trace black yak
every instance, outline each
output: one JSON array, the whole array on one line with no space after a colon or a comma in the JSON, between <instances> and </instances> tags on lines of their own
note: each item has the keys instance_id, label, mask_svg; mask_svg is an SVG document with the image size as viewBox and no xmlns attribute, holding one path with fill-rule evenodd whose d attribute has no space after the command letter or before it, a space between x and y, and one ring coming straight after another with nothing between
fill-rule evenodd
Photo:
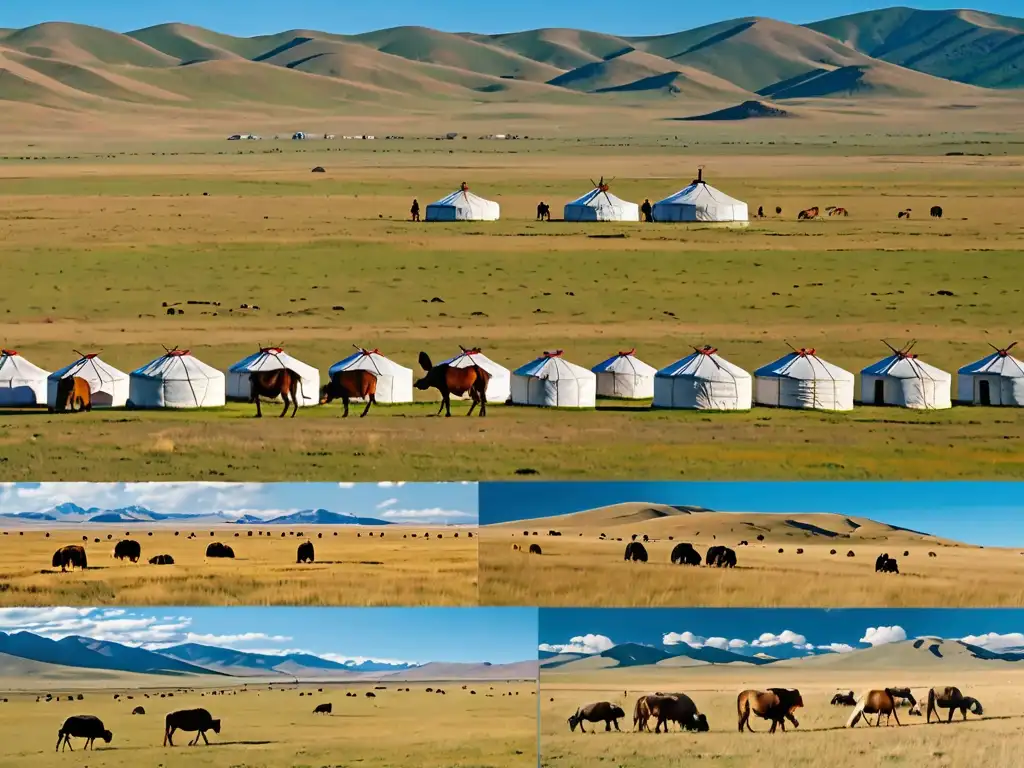
<instances>
[{"instance_id":1,"label":"black yak","mask_svg":"<svg viewBox=\"0 0 1024 768\"><path fill-rule=\"evenodd\" d=\"M115 546L113 554L114 558L120 560L128 559L133 563L137 563L141 556L141 546L137 541L125 539L118 542Z\"/></svg>"}]
</instances>

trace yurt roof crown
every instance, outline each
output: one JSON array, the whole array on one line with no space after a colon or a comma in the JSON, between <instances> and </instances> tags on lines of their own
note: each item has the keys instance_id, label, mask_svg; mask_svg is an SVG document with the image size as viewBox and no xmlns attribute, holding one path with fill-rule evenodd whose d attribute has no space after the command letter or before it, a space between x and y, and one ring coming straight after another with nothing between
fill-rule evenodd
<instances>
[{"instance_id":1,"label":"yurt roof crown","mask_svg":"<svg viewBox=\"0 0 1024 768\"><path fill-rule=\"evenodd\" d=\"M619 357L630 357L635 356L636 352L635 347L627 351L620 351L617 353Z\"/></svg>"},{"instance_id":2,"label":"yurt roof crown","mask_svg":"<svg viewBox=\"0 0 1024 768\"><path fill-rule=\"evenodd\" d=\"M698 166L698 174L697 178L692 181L690 185L701 184L707 184L703 179L703 175L702 174L703 170L703 166Z\"/></svg>"},{"instance_id":3,"label":"yurt roof crown","mask_svg":"<svg viewBox=\"0 0 1024 768\"><path fill-rule=\"evenodd\" d=\"M3 355L12 357L14 356L18 356L19 354L17 350L4 348L0 351Z\"/></svg>"},{"instance_id":4,"label":"yurt roof crown","mask_svg":"<svg viewBox=\"0 0 1024 768\"><path fill-rule=\"evenodd\" d=\"M190 350L181 350L176 347L173 349L167 349L165 346L165 357L175 357L190 356L191 354Z\"/></svg>"},{"instance_id":5,"label":"yurt roof crown","mask_svg":"<svg viewBox=\"0 0 1024 768\"><path fill-rule=\"evenodd\" d=\"M911 350L916 344L916 340L910 342L901 349L897 349L883 339L882 341L892 352L897 358L914 360L918 358L918 354L912 354Z\"/></svg>"},{"instance_id":6,"label":"yurt roof crown","mask_svg":"<svg viewBox=\"0 0 1024 768\"><path fill-rule=\"evenodd\" d=\"M563 354L563 350L560 349L555 351L544 351L542 356L545 358L560 358Z\"/></svg>"},{"instance_id":7,"label":"yurt roof crown","mask_svg":"<svg viewBox=\"0 0 1024 768\"><path fill-rule=\"evenodd\" d=\"M468 349L460 344L459 347L462 352L467 355L474 355L482 353L482 349L478 347L474 347Z\"/></svg>"},{"instance_id":8,"label":"yurt roof crown","mask_svg":"<svg viewBox=\"0 0 1024 768\"><path fill-rule=\"evenodd\" d=\"M1006 347L1001 349L989 344L992 348L996 350L997 354L1001 357L1005 357L1009 356L1009 352L1016 346L1017 342L1015 341Z\"/></svg>"}]
</instances>

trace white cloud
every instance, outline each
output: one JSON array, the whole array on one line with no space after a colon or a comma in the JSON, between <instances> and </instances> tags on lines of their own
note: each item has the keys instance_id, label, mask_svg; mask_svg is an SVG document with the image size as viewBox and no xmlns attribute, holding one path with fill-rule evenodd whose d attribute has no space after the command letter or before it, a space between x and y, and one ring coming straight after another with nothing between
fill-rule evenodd
<instances>
[{"instance_id":1,"label":"white cloud","mask_svg":"<svg viewBox=\"0 0 1024 768\"><path fill-rule=\"evenodd\" d=\"M874 647L897 642L905 641L907 637L905 630L899 626L892 626L886 627L870 627L865 630L865 633L859 642L868 644Z\"/></svg>"},{"instance_id":2,"label":"white cloud","mask_svg":"<svg viewBox=\"0 0 1024 768\"><path fill-rule=\"evenodd\" d=\"M338 482L338 487L342 489L350 489L355 487L356 483L352 482Z\"/></svg>"},{"instance_id":3,"label":"white cloud","mask_svg":"<svg viewBox=\"0 0 1024 768\"><path fill-rule=\"evenodd\" d=\"M980 635L970 635L960 638L962 642L996 652L1011 649L1016 649L1024 647L1024 634L1017 632L1008 634L991 633L987 633Z\"/></svg>"},{"instance_id":4,"label":"white cloud","mask_svg":"<svg viewBox=\"0 0 1024 768\"><path fill-rule=\"evenodd\" d=\"M829 644L815 646L816 649L819 650L837 653L848 653L858 649L845 643L834 642Z\"/></svg>"},{"instance_id":5,"label":"white cloud","mask_svg":"<svg viewBox=\"0 0 1024 768\"><path fill-rule=\"evenodd\" d=\"M398 503L399 500L396 498L391 498L383 501L377 504L376 507L378 510L393 506Z\"/></svg>"},{"instance_id":6,"label":"white cloud","mask_svg":"<svg viewBox=\"0 0 1024 768\"><path fill-rule=\"evenodd\" d=\"M395 482L391 482L386 481L377 483L378 487L384 488L397 487L401 487L405 485L405 481Z\"/></svg>"},{"instance_id":7,"label":"white cloud","mask_svg":"<svg viewBox=\"0 0 1024 768\"><path fill-rule=\"evenodd\" d=\"M752 646L762 648L772 647L780 645L791 645L808 650L812 648L804 635L789 630L785 630L779 634L767 633L763 633L755 640L751 644Z\"/></svg>"},{"instance_id":8,"label":"white cloud","mask_svg":"<svg viewBox=\"0 0 1024 768\"><path fill-rule=\"evenodd\" d=\"M676 645L685 644L697 648L702 647L705 642L705 638L696 635L688 631L680 633L671 632L663 635L662 642L666 645Z\"/></svg>"},{"instance_id":9,"label":"white cloud","mask_svg":"<svg viewBox=\"0 0 1024 768\"><path fill-rule=\"evenodd\" d=\"M234 635L221 635L188 633L185 642L222 647L232 647L237 644L244 644L254 642L269 642L273 643L288 642L294 639L289 636L269 635L257 632L252 632Z\"/></svg>"},{"instance_id":10,"label":"white cloud","mask_svg":"<svg viewBox=\"0 0 1024 768\"><path fill-rule=\"evenodd\" d=\"M236 507L258 501L265 489L260 483L199 482L175 483L158 482L144 483L76 483L6 484L0 490L0 512L32 512L46 510L63 503L74 503L85 508L115 508L133 505L144 506L161 513L175 513L205 511L213 512L225 508Z\"/></svg>"},{"instance_id":11,"label":"white cloud","mask_svg":"<svg viewBox=\"0 0 1024 768\"><path fill-rule=\"evenodd\" d=\"M608 636L593 634L587 634L574 637L566 644L539 644L538 649L543 652L560 653L597 654L610 649L616 645Z\"/></svg>"},{"instance_id":12,"label":"white cloud","mask_svg":"<svg viewBox=\"0 0 1024 768\"><path fill-rule=\"evenodd\" d=\"M440 508L429 508L427 509L389 509L380 514L381 519L398 522L444 523L478 519L476 514L459 510L448 510Z\"/></svg>"}]
</instances>

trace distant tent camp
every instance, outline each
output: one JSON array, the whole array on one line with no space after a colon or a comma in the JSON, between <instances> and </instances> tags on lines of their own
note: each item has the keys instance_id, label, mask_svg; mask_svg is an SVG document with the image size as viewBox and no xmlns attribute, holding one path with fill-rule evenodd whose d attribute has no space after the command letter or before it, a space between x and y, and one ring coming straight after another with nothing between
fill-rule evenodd
<instances>
[{"instance_id":1,"label":"distant tent camp","mask_svg":"<svg viewBox=\"0 0 1024 768\"><path fill-rule=\"evenodd\" d=\"M90 387L92 407L111 407L118 408L126 405L130 392L130 380L129 375L104 362L97 354L85 354L71 364L53 373L48 377L47 392L47 405L51 408L55 408L57 403L57 392L60 380L69 377L78 377L87 381Z\"/></svg>"},{"instance_id":2,"label":"distant tent camp","mask_svg":"<svg viewBox=\"0 0 1024 768\"><path fill-rule=\"evenodd\" d=\"M993 347L995 352L976 362L958 369L958 400L979 405L1006 406L1024 407L1024 363L1009 353L1017 343L1015 342L1002 349Z\"/></svg>"},{"instance_id":3,"label":"distant tent camp","mask_svg":"<svg viewBox=\"0 0 1024 768\"><path fill-rule=\"evenodd\" d=\"M773 362L755 371L755 402L760 405L791 408L843 411L852 410L854 397L854 375L820 358L813 348L796 350Z\"/></svg>"},{"instance_id":4,"label":"distant tent camp","mask_svg":"<svg viewBox=\"0 0 1024 768\"><path fill-rule=\"evenodd\" d=\"M469 186L464 181L457 191L434 203L427 205L425 221L497 221L500 216L500 207L498 203L485 199L474 194L469 190Z\"/></svg>"},{"instance_id":5,"label":"distant tent camp","mask_svg":"<svg viewBox=\"0 0 1024 768\"><path fill-rule=\"evenodd\" d=\"M746 203L731 197L705 182L702 175L702 169L698 169L698 178L693 180L690 185L667 198L656 203L653 208L653 217L656 222L683 222L748 224L748 209Z\"/></svg>"},{"instance_id":6,"label":"distant tent camp","mask_svg":"<svg viewBox=\"0 0 1024 768\"><path fill-rule=\"evenodd\" d=\"M654 377L658 370L639 359L635 355L635 348L625 352L620 352L595 366L591 370L596 376L596 394L600 397L624 399L651 399L654 395Z\"/></svg>"},{"instance_id":7,"label":"distant tent camp","mask_svg":"<svg viewBox=\"0 0 1024 768\"><path fill-rule=\"evenodd\" d=\"M35 365L12 349L2 349L0 353L0 407L28 407L45 405L47 401L47 380L50 373Z\"/></svg>"},{"instance_id":8,"label":"distant tent camp","mask_svg":"<svg viewBox=\"0 0 1024 768\"><path fill-rule=\"evenodd\" d=\"M250 373L276 370L287 368L299 375L300 379L297 395L300 406L310 406L319 404L320 391L320 374L319 370L293 357L279 347L263 348L231 366L228 370L226 389L228 399L249 401L251 396Z\"/></svg>"},{"instance_id":9,"label":"distant tent camp","mask_svg":"<svg viewBox=\"0 0 1024 768\"><path fill-rule=\"evenodd\" d=\"M357 351L330 367L329 372L331 376L338 372L348 370L368 370L377 376L377 385L375 398L378 403L389 403L393 404L413 402L413 371L398 364L380 354L378 349L368 350L357 347Z\"/></svg>"},{"instance_id":10,"label":"distant tent camp","mask_svg":"<svg viewBox=\"0 0 1024 768\"><path fill-rule=\"evenodd\" d=\"M460 354L441 363L456 368L463 368L477 365L492 376L487 385L486 395L489 403L505 403L509 400L511 393L511 372L506 368L490 359L478 348L471 349L461 348ZM465 395L460 399L467 399L469 395Z\"/></svg>"},{"instance_id":11,"label":"distant tent camp","mask_svg":"<svg viewBox=\"0 0 1024 768\"><path fill-rule=\"evenodd\" d=\"M892 405L915 409L943 409L951 407L951 394L952 378L950 374L920 360L911 351L913 343L899 350L889 345L891 355L862 370L861 402L865 404L880 405Z\"/></svg>"},{"instance_id":12,"label":"distant tent camp","mask_svg":"<svg viewBox=\"0 0 1024 768\"><path fill-rule=\"evenodd\" d=\"M706 345L700 348L694 346L694 353L658 371L655 378L653 408L667 408L707 410L749 410L752 405L752 377L748 372L719 356L716 348Z\"/></svg>"},{"instance_id":13,"label":"distant tent camp","mask_svg":"<svg viewBox=\"0 0 1024 768\"><path fill-rule=\"evenodd\" d=\"M610 193L608 185L602 176L598 184L592 181L593 189L581 197L565 205L563 217L565 221L573 222L604 221L621 221L638 222L640 218L639 206L635 203L625 201Z\"/></svg>"},{"instance_id":14,"label":"distant tent camp","mask_svg":"<svg viewBox=\"0 0 1024 768\"><path fill-rule=\"evenodd\" d=\"M225 405L225 377L223 373L195 357L187 350L173 349L130 374L128 406L136 408L161 408L182 409L220 407Z\"/></svg>"},{"instance_id":15,"label":"distant tent camp","mask_svg":"<svg viewBox=\"0 0 1024 768\"><path fill-rule=\"evenodd\" d=\"M513 404L563 408L592 408L596 406L596 377L593 372L563 359L562 350L547 353L514 371L511 384L511 400Z\"/></svg>"}]
</instances>

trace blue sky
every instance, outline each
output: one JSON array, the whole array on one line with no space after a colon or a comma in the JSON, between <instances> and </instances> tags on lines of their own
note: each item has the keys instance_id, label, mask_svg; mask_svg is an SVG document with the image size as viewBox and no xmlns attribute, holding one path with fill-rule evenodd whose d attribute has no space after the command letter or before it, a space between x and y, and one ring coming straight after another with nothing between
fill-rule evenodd
<instances>
[{"instance_id":1,"label":"blue sky","mask_svg":"<svg viewBox=\"0 0 1024 768\"><path fill-rule=\"evenodd\" d=\"M43 511L63 502L72 502L86 508L97 507L105 509L139 505L160 513L208 513L224 511L253 514L263 519L304 509L324 508L331 511L381 519L394 523L475 524L477 520L477 488L472 483L220 483L193 482L185 483L0 483L0 513Z\"/></svg>"},{"instance_id":2,"label":"blue sky","mask_svg":"<svg viewBox=\"0 0 1024 768\"><path fill-rule=\"evenodd\" d=\"M0 608L0 632L28 631L54 639L75 635L151 648L190 642L258 653L307 652L337 661L368 660L426 663L431 661L508 663L536 659L537 610L532 608L294 608L257 607L199 608Z\"/></svg>"},{"instance_id":3,"label":"blue sky","mask_svg":"<svg viewBox=\"0 0 1024 768\"><path fill-rule=\"evenodd\" d=\"M700 506L723 512L766 512L790 514L828 512L862 517L982 546L1024 547L1024 484L1006 482L589 482L533 483L485 483L480 486L480 521L483 525L520 519L565 514L623 502L638 502Z\"/></svg>"},{"instance_id":4,"label":"blue sky","mask_svg":"<svg viewBox=\"0 0 1024 768\"><path fill-rule=\"evenodd\" d=\"M610 0L590 0L583 9L577 4L521 0L515 3L480 3L475 0L448 0L435 4L402 0L364 4L326 0L307 0L293 4L270 0L248 0L243 4L194 0L150 0L140 3L133 0L52 0L44 4L6 2L0 23L8 27L22 27L45 21L74 21L124 32L173 20L198 25L226 33L247 36L297 29L310 29L338 33L352 33L403 25L423 25L448 31L505 32L542 27L579 27L623 35L662 34L728 19L754 15L767 15L797 24L882 7L886 4L842 0L826 5L805 0L787 0L769 5L742 0L735 1L726 13L719 7L665 0L648 0L641 13ZM975 9L1010 15L1020 12L1018 0L990 0ZM919 9L941 9L950 7L943 3L924 0L912 4Z\"/></svg>"},{"instance_id":5,"label":"blue sky","mask_svg":"<svg viewBox=\"0 0 1024 768\"><path fill-rule=\"evenodd\" d=\"M826 651L845 652L925 636L957 639L995 651L1024 648L1024 609L718 609L541 609L538 642L541 651L596 653L622 643L637 643L669 650L683 643L696 647L709 646L749 655L760 652L775 655L783 645L791 656L795 651L816 652Z\"/></svg>"}]
</instances>

